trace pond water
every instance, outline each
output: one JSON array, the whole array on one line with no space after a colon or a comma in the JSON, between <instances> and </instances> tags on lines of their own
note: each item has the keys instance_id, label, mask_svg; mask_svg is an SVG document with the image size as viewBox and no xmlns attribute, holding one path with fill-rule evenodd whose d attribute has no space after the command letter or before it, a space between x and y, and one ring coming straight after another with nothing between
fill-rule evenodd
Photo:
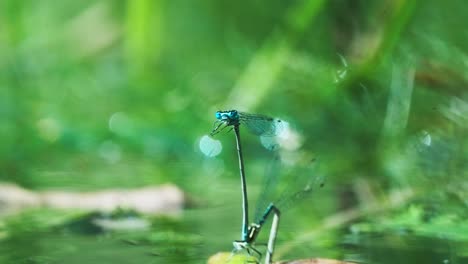
<instances>
[{"instance_id":1,"label":"pond water","mask_svg":"<svg viewBox=\"0 0 468 264\"><path fill-rule=\"evenodd\" d=\"M224 209L217 208L205 209L188 209L182 216L175 218L166 217L151 219L151 229L113 232L106 231L89 224L87 217L48 228L36 228L24 218L24 223L15 223L20 226L27 226L7 235L0 241L0 263L169 263L205 263L210 256L221 251L230 251L232 240L237 239L239 219L235 219L224 213ZM286 218L281 228L276 249L280 259L295 259L313 257L332 258L363 263L468 263L467 244L442 238L426 238L408 232L392 233L360 233L350 232L349 228L317 232L312 229L305 231L297 230L305 228L306 224ZM298 236L304 237L307 232L313 234L310 239L297 240Z\"/></svg>"}]
</instances>

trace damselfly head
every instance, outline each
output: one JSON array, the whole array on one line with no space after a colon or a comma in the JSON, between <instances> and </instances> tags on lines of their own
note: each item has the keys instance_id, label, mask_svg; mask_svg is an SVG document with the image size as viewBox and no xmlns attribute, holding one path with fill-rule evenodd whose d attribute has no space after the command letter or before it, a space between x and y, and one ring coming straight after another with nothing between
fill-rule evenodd
<instances>
[{"instance_id":1,"label":"damselfly head","mask_svg":"<svg viewBox=\"0 0 468 264\"><path fill-rule=\"evenodd\" d=\"M237 110L228 110L226 111L217 111L215 115L216 119L220 120L221 121L228 121L235 120L239 119L239 115Z\"/></svg>"}]
</instances>

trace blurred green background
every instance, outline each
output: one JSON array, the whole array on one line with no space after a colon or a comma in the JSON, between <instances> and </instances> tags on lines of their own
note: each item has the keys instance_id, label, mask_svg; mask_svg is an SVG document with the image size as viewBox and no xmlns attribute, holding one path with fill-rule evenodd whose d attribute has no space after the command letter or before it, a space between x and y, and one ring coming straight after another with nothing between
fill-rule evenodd
<instances>
[{"instance_id":1,"label":"blurred green background","mask_svg":"<svg viewBox=\"0 0 468 264\"><path fill-rule=\"evenodd\" d=\"M31 210L0 220L1 263L137 263L204 263L209 256L219 251L230 251L232 240L237 239L241 220L237 161L233 133L222 133L215 137L223 142L223 152L215 158L206 157L199 151L199 139L212 130L215 111L233 109L270 115L287 120L303 138L301 151L319 158L326 185L298 209L286 212L279 231L278 258L323 257L378 263L462 263L468 259L468 139L468 54L467 5L465 0L440 1L392 0L371 1L321 0L269 1L159 0L110 1L33 1L1 0L0 8L0 181L14 183L32 190L94 191L109 188L135 188L154 184L175 183L197 202L178 218L152 218L152 240L142 234L135 245L121 243L121 233L95 236L65 235L53 229L74 219L74 213L51 210ZM246 133L243 137L249 187L255 195L261 188L262 172L269 154L261 148L257 138Z\"/></svg>"}]
</instances>

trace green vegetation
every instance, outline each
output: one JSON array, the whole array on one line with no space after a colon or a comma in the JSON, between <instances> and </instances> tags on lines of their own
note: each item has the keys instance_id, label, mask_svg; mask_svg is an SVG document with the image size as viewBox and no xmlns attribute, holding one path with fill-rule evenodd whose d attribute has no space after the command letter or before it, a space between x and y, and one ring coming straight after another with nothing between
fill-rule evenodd
<instances>
[{"instance_id":1,"label":"green vegetation","mask_svg":"<svg viewBox=\"0 0 468 264\"><path fill-rule=\"evenodd\" d=\"M409 262L462 263L468 259L468 104L468 37L466 29L468 6L464 0L326 1L245 1L153 1L147 0L125 1L32 1L2 0L0 7L0 181L14 183L33 190L93 191L109 188L133 188L170 182L177 184L193 198L198 206L171 220L164 218L151 219L151 233L100 235L103 247L87 235L70 236L71 242L55 232L57 227L80 217L85 213L35 209L0 220L0 262L31 263L89 263L94 258L103 263L125 259L143 263L165 259L166 263L203 263L217 251L229 251L240 230L240 196L234 138L231 133L221 133L215 137L223 143L223 152L215 158L204 157L198 148L199 139L211 131L215 111L230 109L266 114L287 120L303 138L301 150L305 156L318 157L327 185L294 210L286 212L280 226L276 258L320 257L390 263L396 254ZM248 182L254 200L259 191L268 155L254 136L243 133ZM393 239L430 238L411 252L412 244L383 244L382 253L371 254L379 242ZM136 241L130 250L121 240ZM181 247L171 252L171 240ZM105 258L115 250L120 253L112 258ZM169 244L161 246L166 236Z\"/></svg>"}]
</instances>

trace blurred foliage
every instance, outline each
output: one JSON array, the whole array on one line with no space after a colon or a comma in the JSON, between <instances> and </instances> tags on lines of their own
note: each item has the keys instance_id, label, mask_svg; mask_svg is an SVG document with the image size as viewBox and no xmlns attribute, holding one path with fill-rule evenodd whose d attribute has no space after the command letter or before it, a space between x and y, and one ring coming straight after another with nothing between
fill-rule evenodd
<instances>
[{"instance_id":1,"label":"blurred foliage","mask_svg":"<svg viewBox=\"0 0 468 264\"><path fill-rule=\"evenodd\" d=\"M454 213L438 214L430 215L427 209L425 209L417 205L413 205L391 218L385 217L385 219L377 219L377 223L356 225L352 227L353 232L389 232L414 234L431 237L438 237L442 236L446 239L450 239L464 241L468 241L468 223L465 216L458 215Z\"/></svg>"},{"instance_id":2,"label":"blurred foliage","mask_svg":"<svg viewBox=\"0 0 468 264\"><path fill-rule=\"evenodd\" d=\"M239 200L233 135L220 135L225 150L220 157L208 159L198 151L198 139L211 130L215 110L231 109L268 114L288 120L304 138L302 150L321 159L328 182L321 206L314 211L321 217L357 207L365 224L376 225L371 230L408 226L432 236L466 230L468 186L468 105L467 100L468 68L468 37L466 29L467 1L406 0L386 1L306 0L284 1L184 1L138 1L32 1L2 0L0 7L0 179L35 189L51 188L89 190L111 187L133 187L172 181L196 196L217 201ZM254 137L246 135L244 141L248 170L265 166L260 158L264 153ZM410 191L411 195L383 212L383 217L376 218L365 209L390 198L394 191ZM254 173L248 173L254 191L261 179ZM303 221L308 222L312 213L303 213ZM228 214L238 218L237 209Z\"/></svg>"}]
</instances>

